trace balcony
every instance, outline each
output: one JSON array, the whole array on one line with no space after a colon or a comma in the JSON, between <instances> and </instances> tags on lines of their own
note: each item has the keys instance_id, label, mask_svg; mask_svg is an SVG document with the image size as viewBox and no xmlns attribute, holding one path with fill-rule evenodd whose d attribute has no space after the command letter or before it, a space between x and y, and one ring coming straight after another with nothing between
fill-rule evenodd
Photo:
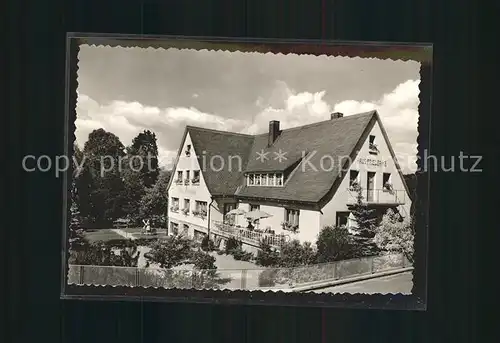
<instances>
[{"instance_id":1,"label":"balcony","mask_svg":"<svg viewBox=\"0 0 500 343\"><path fill-rule=\"evenodd\" d=\"M397 190L384 188L382 189L374 189L370 190L366 189L361 189L362 203L367 204L390 205L403 205L409 200L407 195L406 190ZM350 205L357 203L358 191L356 188L348 188L348 197L347 204Z\"/></svg>"},{"instance_id":2,"label":"balcony","mask_svg":"<svg viewBox=\"0 0 500 343\"><path fill-rule=\"evenodd\" d=\"M251 245L258 246L261 241L265 241L272 246L276 248L281 247L285 243L291 239L288 235L280 234L276 235L276 234L267 233L258 231L254 231L239 227L227 224L217 221L212 221L211 231L212 233L218 235L228 238L233 237L243 242Z\"/></svg>"}]
</instances>

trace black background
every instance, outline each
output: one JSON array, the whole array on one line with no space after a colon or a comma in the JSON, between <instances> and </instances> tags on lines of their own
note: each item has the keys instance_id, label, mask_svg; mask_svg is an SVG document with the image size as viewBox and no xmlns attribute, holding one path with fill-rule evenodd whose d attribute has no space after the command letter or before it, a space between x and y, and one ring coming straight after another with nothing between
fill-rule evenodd
<instances>
[{"instance_id":1,"label":"black background","mask_svg":"<svg viewBox=\"0 0 500 343\"><path fill-rule=\"evenodd\" d=\"M20 161L25 154L57 156L63 154L65 67L65 32L129 33L306 39L316 38L352 40L434 42L434 81L431 148L435 155L482 154L479 141L482 136L492 144L497 135L481 132L479 126L484 120L479 109L479 66L496 61L492 54L480 59L479 41L494 36L479 36L477 31L479 2L414 0L326 0L322 1L248 0L173 0L138 1L126 0L22 1L10 2L5 23L12 39L4 49L7 62L4 75L9 82L3 103L8 114L5 127L7 172L4 184L5 198L1 255L7 262L1 281L6 287L6 306L1 305L4 327L0 340L4 342L183 342L391 342L482 342L482 332L478 327L478 298L475 293L480 273L475 267L479 229L486 223L485 216L479 216L483 188L479 183L480 173L436 173L432 174L428 312L419 312L230 306L193 304L172 304L60 301L60 293L62 180L49 173L23 173Z\"/></svg>"}]
</instances>

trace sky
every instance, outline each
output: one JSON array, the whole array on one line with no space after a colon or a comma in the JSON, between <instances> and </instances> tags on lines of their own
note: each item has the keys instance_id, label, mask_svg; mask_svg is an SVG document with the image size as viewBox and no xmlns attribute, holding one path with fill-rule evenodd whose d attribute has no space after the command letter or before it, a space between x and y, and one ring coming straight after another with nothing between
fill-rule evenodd
<instances>
[{"instance_id":1,"label":"sky","mask_svg":"<svg viewBox=\"0 0 500 343\"><path fill-rule=\"evenodd\" d=\"M144 130L151 130L157 134L160 164L167 168L171 167L180 145L185 126L189 125L250 134L267 132L269 120L279 120L282 129L330 119L331 112L342 112L345 116L377 109L403 170L408 173L416 170L419 76L420 63L413 61L403 61L289 54L283 55L182 49L153 49L94 46L82 45L80 49L79 57L76 133L77 144L82 147L91 131L102 128L117 135L124 145L130 145L134 137Z\"/></svg>"}]
</instances>

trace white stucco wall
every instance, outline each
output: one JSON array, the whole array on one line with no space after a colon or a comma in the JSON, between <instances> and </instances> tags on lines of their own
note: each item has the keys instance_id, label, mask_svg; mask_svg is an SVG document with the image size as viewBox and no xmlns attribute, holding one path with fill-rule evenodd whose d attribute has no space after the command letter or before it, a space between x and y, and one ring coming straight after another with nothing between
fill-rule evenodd
<instances>
[{"instance_id":1,"label":"white stucco wall","mask_svg":"<svg viewBox=\"0 0 500 343\"><path fill-rule=\"evenodd\" d=\"M218 205L214 202L212 207L210 207L211 195L206 185L200 166L196 157L196 152L191 141L189 134L187 134L181 152L178 162L174 169L172 176L173 180L168 191L169 199L169 206L168 211L169 221L182 222L179 226L179 231L182 231L182 223L193 224L204 229L206 233L208 225L208 213L206 218L195 217L192 213L196 205L196 201L203 201L207 203L207 213L210 209L210 220L222 220L222 215L217 209ZM193 179L193 170L200 170L200 181L199 185L185 184L178 185L175 183L178 171L183 171L190 170L190 179ZM179 199L179 213L171 212L170 208L172 204L170 200L174 197ZM190 199L190 214L184 215L181 210L184 208L184 199ZM191 152L190 156L186 156L187 145L191 145ZM194 230L191 227L188 234L192 235ZM185 175L183 172L183 179L185 179Z\"/></svg>"},{"instance_id":2,"label":"white stucco wall","mask_svg":"<svg viewBox=\"0 0 500 343\"><path fill-rule=\"evenodd\" d=\"M375 124L352 164L350 169L359 171L358 179L361 186L366 192L367 184L367 172L375 172L374 193L375 203L391 202L395 199L395 195L382 191L383 187L383 173L391 173L391 182L398 198L403 199L406 204L398 207L402 214L407 216L410 212L411 201L404 186L404 182L400 176L383 135L379 123ZM348 171L336 193L329 203L322 208L321 227L336 224L336 215L337 211L348 211L347 204L356 200L356 193L348 190L350 179L350 172ZM375 143L379 150L379 154L375 155L369 153L369 135L375 135ZM363 159L367 159L384 162L379 166L362 163Z\"/></svg>"}]
</instances>

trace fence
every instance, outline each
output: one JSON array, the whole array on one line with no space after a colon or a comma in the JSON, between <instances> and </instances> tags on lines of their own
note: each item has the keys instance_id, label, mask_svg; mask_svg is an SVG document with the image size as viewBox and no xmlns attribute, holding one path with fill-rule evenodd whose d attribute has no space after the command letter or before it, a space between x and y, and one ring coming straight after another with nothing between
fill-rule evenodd
<instances>
[{"instance_id":1,"label":"fence","mask_svg":"<svg viewBox=\"0 0 500 343\"><path fill-rule=\"evenodd\" d=\"M332 280L340 280L358 276L411 267L409 261L402 255L382 255L299 267L285 268L235 269L202 270L162 269L107 266L69 265L68 284L85 285L83 284L122 286L203 289L209 288L220 289L244 289L248 290L271 289L286 289L300 286L304 284Z\"/></svg>"}]
</instances>

